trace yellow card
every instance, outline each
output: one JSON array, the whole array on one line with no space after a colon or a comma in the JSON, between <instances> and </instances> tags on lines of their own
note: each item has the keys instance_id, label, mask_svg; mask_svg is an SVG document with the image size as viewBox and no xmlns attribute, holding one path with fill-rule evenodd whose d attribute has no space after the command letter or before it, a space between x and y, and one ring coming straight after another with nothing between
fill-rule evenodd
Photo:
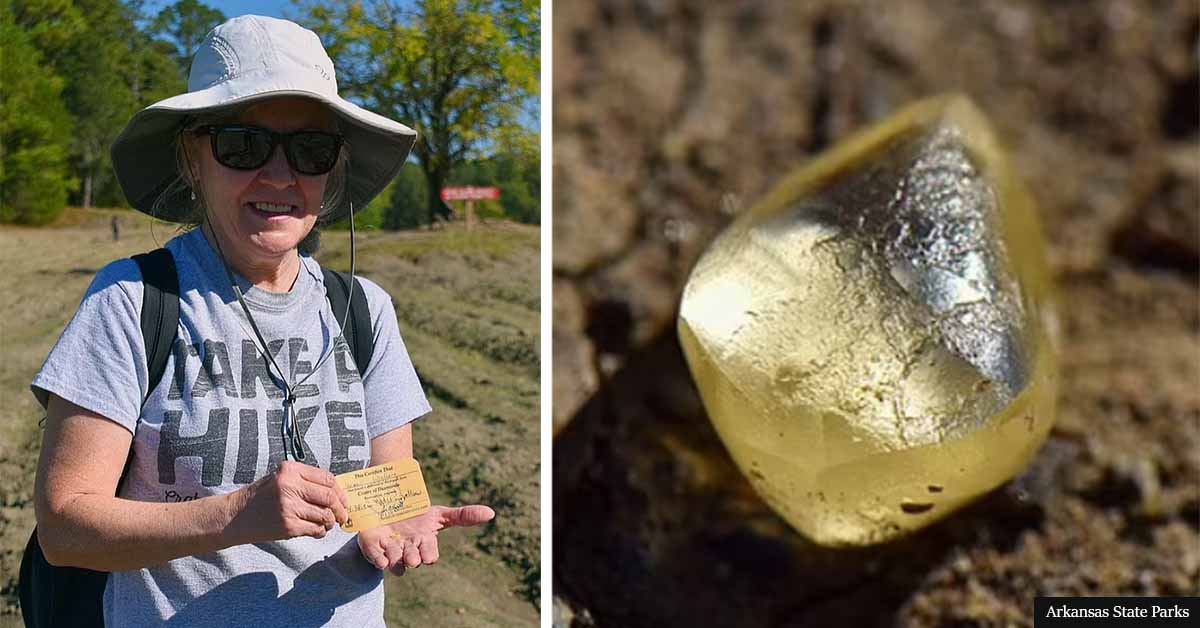
<instances>
[{"instance_id":1,"label":"yellow card","mask_svg":"<svg viewBox=\"0 0 1200 628\"><path fill-rule=\"evenodd\" d=\"M410 458L394 462L370 467L336 476L336 480L347 494L350 503L349 510L350 520L341 528L348 532L357 532L419 516L428 510L431 504L419 465L415 459Z\"/></svg>"}]
</instances>

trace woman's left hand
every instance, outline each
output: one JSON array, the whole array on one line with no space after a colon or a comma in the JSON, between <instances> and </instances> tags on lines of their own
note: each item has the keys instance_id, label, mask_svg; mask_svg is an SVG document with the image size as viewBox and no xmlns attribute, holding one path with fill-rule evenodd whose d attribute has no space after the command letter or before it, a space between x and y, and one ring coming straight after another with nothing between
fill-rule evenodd
<instances>
[{"instance_id":1,"label":"woman's left hand","mask_svg":"<svg viewBox=\"0 0 1200 628\"><path fill-rule=\"evenodd\" d=\"M438 533L445 528L481 525L493 519L496 513L489 507L480 505L457 507L433 506L426 513L414 518L360 532L357 537L360 549L366 560L380 569L390 569L395 575L403 575L408 568L416 568L424 564L434 564L439 560Z\"/></svg>"}]
</instances>

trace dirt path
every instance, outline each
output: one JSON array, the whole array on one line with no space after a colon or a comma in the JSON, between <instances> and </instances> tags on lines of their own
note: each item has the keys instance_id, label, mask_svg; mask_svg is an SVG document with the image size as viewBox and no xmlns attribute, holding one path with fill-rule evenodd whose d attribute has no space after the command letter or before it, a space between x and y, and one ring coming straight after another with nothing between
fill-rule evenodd
<instances>
[{"instance_id":1,"label":"dirt path","mask_svg":"<svg viewBox=\"0 0 1200 628\"><path fill-rule=\"evenodd\" d=\"M393 296L404 338L435 411L414 425L415 449L437 503L483 502L497 509L497 521L478 532L453 531L442 536L442 560L436 567L410 571L404 578L387 577L387 618L390 626L528 626L536 624L539 569L538 235L535 228L492 223L473 235L457 231L359 234L357 273L375 280ZM40 408L28 392L28 383L66 324L96 271L111 260L156 247L174 235L172 226L155 226L131 212L117 212L123 223L121 242L111 242L109 212L73 211L58 229L0 228L0 345L5 359L0 362L0 594L0 627L20 625L15 588L21 553L33 525L32 484L40 442ZM339 270L348 270L348 239L344 232L326 232L318 259Z\"/></svg>"}]
</instances>

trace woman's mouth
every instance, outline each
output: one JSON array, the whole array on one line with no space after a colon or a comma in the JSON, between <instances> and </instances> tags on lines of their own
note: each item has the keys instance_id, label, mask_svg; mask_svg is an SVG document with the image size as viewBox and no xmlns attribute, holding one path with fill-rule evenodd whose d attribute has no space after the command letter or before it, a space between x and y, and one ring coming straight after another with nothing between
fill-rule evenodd
<instances>
[{"instance_id":1,"label":"woman's mouth","mask_svg":"<svg viewBox=\"0 0 1200 628\"><path fill-rule=\"evenodd\" d=\"M299 206L281 203L259 202L245 203L245 207L267 216L279 216L291 214L298 210Z\"/></svg>"}]
</instances>

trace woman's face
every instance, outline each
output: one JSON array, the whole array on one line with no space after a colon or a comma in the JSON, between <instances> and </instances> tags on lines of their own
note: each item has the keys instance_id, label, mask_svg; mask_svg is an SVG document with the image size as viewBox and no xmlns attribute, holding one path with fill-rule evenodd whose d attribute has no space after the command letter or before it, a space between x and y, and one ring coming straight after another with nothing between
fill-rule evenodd
<instances>
[{"instance_id":1,"label":"woman's face","mask_svg":"<svg viewBox=\"0 0 1200 628\"><path fill-rule=\"evenodd\" d=\"M208 219L225 255L239 263L258 268L281 264L312 229L318 217L328 175L303 175L292 170L281 146L276 146L269 161L258 169L249 171L230 169L218 163L212 153L210 135L195 135L188 138L190 158L208 209ZM311 100L283 97L255 104L237 116L235 123L257 126L279 132L306 130L337 131L334 117L325 107ZM293 209L286 213L264 211L259 204L286 205Z\"/></svg>"}]
</instances>

